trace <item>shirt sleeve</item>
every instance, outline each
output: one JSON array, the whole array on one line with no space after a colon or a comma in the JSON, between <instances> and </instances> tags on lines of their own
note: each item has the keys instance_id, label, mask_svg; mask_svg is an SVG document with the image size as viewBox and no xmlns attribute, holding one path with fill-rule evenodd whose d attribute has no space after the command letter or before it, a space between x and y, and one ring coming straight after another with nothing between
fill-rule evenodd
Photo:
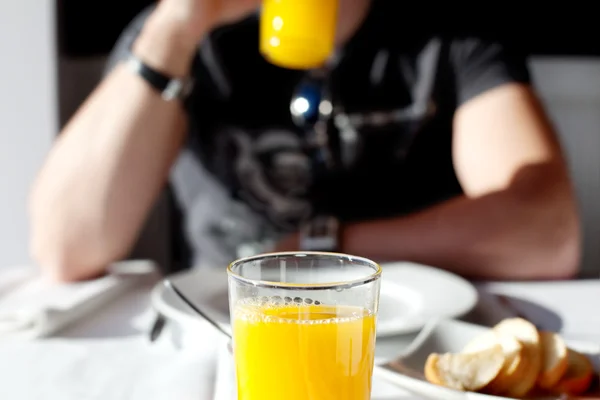
<instances>
[{"instance_id":1,"label":"shirt sleeve","mask_svg":"<svg viewBox=\"0 0 600 400\"><path fill-rule=\"evenodd\" d=\"M474 38L455 40L452 44L450 50L450 58L453 66L456 82L457 99L459 106L480 94L506 83L530 83L530 75L525 54L505 43Z\"/></svg>"}]
</instances>

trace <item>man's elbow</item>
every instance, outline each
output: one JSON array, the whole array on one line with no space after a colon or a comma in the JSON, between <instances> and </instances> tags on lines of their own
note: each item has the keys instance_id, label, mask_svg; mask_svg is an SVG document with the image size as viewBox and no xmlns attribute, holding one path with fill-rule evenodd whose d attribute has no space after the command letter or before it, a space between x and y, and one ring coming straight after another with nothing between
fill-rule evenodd
<instances>
[{"instance_id":1,"label":"man's elbow","mask_svg":"<svg viewBox=\"0 0 600 400\"><path fill-rule=\"evenodd\" d=\"M521 207L520 221L526 225L526 234L531 240L526 240L527 245L523 250L530 255L525 258L531 261L531 279L571 279L578 275L581 256L582 239L581 224L576 198L570 179L562 163L547 163L529 169L521 173L518 179L513 182L512 188Z\"/></svg>"},{"instance_id":2,"label":"man's elbow","mask_svg":"<svg viewBox=\"0 0 600 400\"><path fill-rule=\"evenodd\" d=\"M580 219L573 200L568 202L561 202L554 207L553 210L551 206L538 227L538 233L541 238L541 244L538 248L537 252L540 260L545 260L541 268L540 274L542 278L562 280L575 278L579 273L582 251L582 236Z\"/></svg>"},{"instance_id":3,"label":"man's elbow","mask_svg":"<svg viewBox=\"0 0 600 400\"><path fill-rule=\"evenodd\" d=\"M103 258L97 255L103 253L96 249L90 249L89 246L61 244L59 240L45 240L42 238L33 236L31 241L30 250L32 257L45 275L54 281L61 282L72 282L86 280L95 278L103 274L106 270L106 266L117 259L116 254L114 257L105 252Z\"/></svg>"},{"instance_id":4,"label":"man's elbow","mask_svg":"<svg viewBox=\"0 0 600 400\"><path fill-rule=\"evenodd\" d=\"M555 238L548 241L546 248L547 254L545 258L547 259L546 272L548 279L566 280L576 278L579 273L582 249L581 233L578 224L573 223L571 227L567 228Z\"/></svg>"}]
</instances>

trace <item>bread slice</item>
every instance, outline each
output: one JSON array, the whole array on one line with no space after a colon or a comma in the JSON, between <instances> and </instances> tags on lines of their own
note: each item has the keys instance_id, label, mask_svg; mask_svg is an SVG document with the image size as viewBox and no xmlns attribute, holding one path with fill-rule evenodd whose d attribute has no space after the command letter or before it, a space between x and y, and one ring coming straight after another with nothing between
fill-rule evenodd
<instances>
[{"instance_id":1,"label":"bread slice","mask_svg":"<svg viewBox=\"0 0 600 400\"><path fill-rule=\"evenodd\" d=\"M557 334L552 332L542 331L540 334L540 338L542 350L542 367L537 381L538 387L545 389L550 389L556 385L566 372L568 365L568 352L567 347L563 339Z\"/></svg>"},{"instance_id":2,"label":"bread slice","mask_svg":"<svg viewBox=\"0 0 600 400\"><path fill-rule=\"evenodd\" d=\"M427 380L431 383L462 391L480 391L485 389L497 376L500 372L505 362L505 357L503 349L499 344L488 349L473 353L443 354L431 353L426 361L425 370L425 375Z\"/></svg>"},{"instance_id":3,"label":"bread slice","mask_svg":"<svg viewBox=\"0 0 600 400\"><path fill-rule=\"evenodd\" d=\"M520 342L512 336L504 335L492 330L490 330L474 339L464 348L463 352L470 353L481 351L495 346L499 344L501 346L505 356L505 362L499 374L490 383L486 389L487 393L498 395L504 395L516 384L522 375L525 367L524 349Z\"/></svg>"},{"instance_id":4,"label":"bread slice","mask_svg":"<svg viewBox=\"0 0 600 400\"><path fill-rule=\"evenodd\" d=\"M564 375L551 391L558 393L562 393L570 395L580 395L586 392L590 387L594 373L593 367L589 359L584 355L574 350L568 349L568 366Z\"/></svg>"},{"instance_id":5,"label":"bread slice","mask_svg":"<svg viewBox=\"0 0 600 400\"><path fill-rule=\"evenodd\" d=\"M520 398L525 396L535 385L539 374L541 370L542 360L542 352L539 332L535 326L528 321L521 318L512 318L504 320L494 327L494 331L502 335L506 335L511 336L518 340L523 346L523 353L526 365L520 365L521 370L518 377L512 386L508 389L506 394L511 397Z\"/></svg>"}]
</instances>

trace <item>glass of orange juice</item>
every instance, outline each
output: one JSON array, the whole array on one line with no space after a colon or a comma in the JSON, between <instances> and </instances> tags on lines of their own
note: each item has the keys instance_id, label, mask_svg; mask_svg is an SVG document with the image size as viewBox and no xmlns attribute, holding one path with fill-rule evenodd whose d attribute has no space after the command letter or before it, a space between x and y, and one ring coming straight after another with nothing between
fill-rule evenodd
<instances>
[{"instance_id":1,"label":"glass of orange juice","mask_svg":"<svg viewBox=\"0 0 600 400\"><path fill-rule=\"evenodd\" d=\"M376 315L378 310L381 270L379 265L368 259L341 254L312 252L266 254L238 260L228 267L230 307L233 332L233 350L235 358L238 400L339 400L370 400L376 333Z\"/></svg>"},{"instance_id":2,"label":"glass of orange juice","mask_svg":"<svg viewBox=\"0 0 600 400\"><path fill-rule=\"evenodd\" d=\"M338 4L339 0L263 0L260 21L260 50L264 57L270 62L281 67L293 69L310 69L322 67L334 51L337 22Z\"/></svg>"}]
</instances>

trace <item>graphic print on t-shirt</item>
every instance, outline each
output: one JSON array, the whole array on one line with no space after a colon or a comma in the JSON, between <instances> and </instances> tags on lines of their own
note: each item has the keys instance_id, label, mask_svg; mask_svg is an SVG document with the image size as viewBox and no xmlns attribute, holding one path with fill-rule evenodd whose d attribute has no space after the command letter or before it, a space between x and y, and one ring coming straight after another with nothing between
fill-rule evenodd
<instances>
[{"instance_id":1,"label":"graphic print on t-shirt","mask_svg":"<svg viewBox=\"0 0 600 400\"><path fill-rule=\"evenodd\" d=\"M254 209L262 213L275 225L284 229L294 229L299 222L309 217L311 210L311 205L307 197L311 181L311 169L309 157L303 152L301 140L294 132L284 129L268 129L255 136L242 129L228 128L219 133L232 149L233 158L231 164L237 182L237 195Z\"/></svg>"}]
</instances>

